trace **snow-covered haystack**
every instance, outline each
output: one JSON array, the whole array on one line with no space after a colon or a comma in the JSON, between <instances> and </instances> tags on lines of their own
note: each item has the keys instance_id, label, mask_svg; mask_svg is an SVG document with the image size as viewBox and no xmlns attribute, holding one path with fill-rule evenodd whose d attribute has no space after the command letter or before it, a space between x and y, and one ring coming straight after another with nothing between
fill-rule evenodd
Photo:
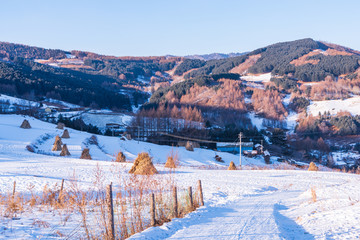
<instances>
[{"instance_id":1,"label":"snow-covered haystack","mask_svg":"<svg viewBox=\"0 0 360 240\"><path fill-rule=\"evenodd\" d=\"M69 152L66 144L64 144L61 151L60 156L70 156L71 155L70 152Z\"/></svg>"},{"instance_id":2,"label":"snow-covered haystack","mask_svg":"<svg viewBox=\"0 0 360 240\"><path fill-rule=\"evenodd\" d=\"M30 124L28 120L24 119L20 127L21 128L26 129L30 129L31 128Z\"/></svg>"},{"instance_id":3,"label":"snow-covered haystack","mask_svg":"<svg viewBox=\"0 0 360 240\"><path fill-rule=\"evenodd\" d=\"M88 148L84 148L80 157L80 159L86 159L91 160L92 159L90 153L89 154L90 149Z\"/></svg>"},{"instance_id":4,"label":"snow-covered haystack","mask_svg":"<svg viewBox=\"0 0 360 240\"><path fill-rule=\"evenodd\" d=\"M314 162L310 162L309 166L308 171L318 171L318 168Z\"/></svg>"},{"instance_id":5,"label":"snow-covered haystack","mask_svg":"<svg viewBox=\"0 0 360 240\"><path fill-rule=\"evenodd\" d=\"M67 129L65 129L61 137L62 138L70 138L70 137L69 133Z\"/></svg>"},{"instance_id":6,"label":"snow-covered haystack","mask_svg":"<svg viewBox=\"0 0 360 240\"><path fill-rule=\"evenodd\" d=\"M53 146L52 151L61 151L62 149L62 143L61 138L57 135L55 139L54 145Z\"/></svg>"},{"instance_id":7,"label":"snow-covered haystack","mask_svg":"<svg viewBox=\"0 0 360 240\"><path fill-rule=\"evenodd\" d=\"M116 162L125 162L126 160L126 158L124 154L122 154L124 153L120 151L117 155L116 160Z\"/></svg>"},{"instance_id":8,"label":"snow-covered haystack","mask_svg":"<svg viewBox=\"0 0 360 240\"><path fill-rule=\"evenodd\" d=\"M192 143L189 141L187 141L185 148L186 150L190 151L194 151Z\"/></svg>"},{"instance_id":9,"label":"snow-covered haystack","mask_svg":"<svg viewBox=\"0 0 360 240\"><path fill-rule=\"evenodd\" d=\"M173 157L171 156L170 155L167 159L166 164L165 162L165 167L168 168L176 168L176 165Z\"/></svg>"},{"instance_id":10,"label":"snow-covered haystack","mask_svg":"<svg viewBox=\"0 0 360 240\"><path fill-rule=\"evenodd\" d=\"M65 125L66 124L60 122L58 123L56 128L59 129L64 129Z\"/></svg>"},{"instance_id":11,"label":"snow-covered haystack","mask_svg":"<svg viewBox=\"0 0 360 240\"><path fill-rule=\"evenodd\" d=\"M233 161L231 161L227 170L237 170L237 169Z\"/></svg>"},{"instance_id":12,"label":"snow-covered haystack","mask_svg":"<svg viewBox=\"0 0 360 240\"><path fill-rule=\"evenodd\" d=\"M144 152L141 153L140 152L134 162L134 164L130 170L129 173L143 175L150 175L157 174L158 172L152 162L152 158L150 157L148 153Z\"/></svg>"}]
</instances>

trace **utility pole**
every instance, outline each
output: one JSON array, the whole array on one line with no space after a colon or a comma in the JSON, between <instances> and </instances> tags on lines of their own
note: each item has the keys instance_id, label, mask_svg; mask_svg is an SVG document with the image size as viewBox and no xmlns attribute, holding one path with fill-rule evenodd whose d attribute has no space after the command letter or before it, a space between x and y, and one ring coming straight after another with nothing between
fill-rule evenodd
<instances>
[{"instance_id":1,"label":"utility pole","mask_svg":"<svg viewBox=\"0 0 360 240\"><path fill-rule=\"evenodd\" d=\"M261 138L261 152L263 155L263 140Z\"/></svg>"},{"instance_id":2,"label":"utility pole","mask_svg":"<svg viewBox=\"0 0 360 240\"><path fill-rule=\"evenodd\" d=\"M239 135L239 151L240 149L239 156L239 165L241 169L242 163L242 145L241 147L242 143L242 132L240 132Z\"/></svg>"}]
</instances>

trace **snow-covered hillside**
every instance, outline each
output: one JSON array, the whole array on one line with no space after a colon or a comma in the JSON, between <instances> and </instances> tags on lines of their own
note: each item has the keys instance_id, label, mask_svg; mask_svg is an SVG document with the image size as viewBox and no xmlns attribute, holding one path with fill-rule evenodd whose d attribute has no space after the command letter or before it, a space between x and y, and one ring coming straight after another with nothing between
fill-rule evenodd
<instances>
[{"instance_id":1,"label":"snow-covered hillside","mask_svg":"<svg viewBox=\"0 0 360 240\"><path fill-rule=\"evenodd\" d=\"M319 101L315 101L311 102L310 106L308 106L307 112L312 115L316 116L320 113L323 114L325 110L327 112L329 111L331 115L335 115L337 113L341 111L347 111L351 113L353 115L360 115L360 96L355 96L350 98L342 100L333 100Z\"/></svg>"},{"instance_id":2,"label":"snow-covered hillside","mask_svg":"<svg viewBox=\"0 0 360 240\"><path fill-rule=\"evenodd\" d=\"M290 166L283 164L269 170L249 170L255 168L260 169L266 166L262 159L248 158L242 159L246 166L240 171L226 171L223 167L231 161L238 162L239 156L226 153L217 153L225 160L224 164L214 162L215 151L200 149L190 152L181 147L173 149L179 152L181 167L176 170L174 177L178 186L187 187L200 178L203 184L205 205L182 219L176 219L160 227L153 227L133 236L134 239L185 239L303 239L355 239L360 231L358 220L360 216L360 191L358 185L360 179L359 175L330 172L309 172L301 170L289 170ZM115 187L120 184L117 178L119 173L126 177L134 158L139 152L147 151L154 157L155 167L160 171L159 178L169 175L163 164L172 147L134 141L122 141L118 138L113 137L97 136L99 145L89 145L87 139L92 135L70 129L70 138L61 140L68 145L72 157L60 157L58 152L52 152L51 147L57 134L62 134L62 130L55 129L55 125L28 118L32 128L28 129L18 128L25 117L15 115L0 115L0 190L2 194L11 192L14 179L17 183L16 192L28 193L31 185L31 192L40 192L46 185L51 187L65 179L67 185L75 173L82 190L88 189L95 180L96 170L99 166L104 173L105 184L113 182ZM70 215L66 222L58 218L55 212L49 212L42 209L36 211L20 213L15 219L0 217L0 239L67 239L71 236L84 237L84 231L81 226L81 219L76 215ZM85 160L79 159L81 148L89 146L93 160ZM126 163L111 162L118 151L123 151L130 162ZM34 225L36 218L48 222L48 228ZM25 149L29 144L35 147L35 154ZM56 235L57 230L65 236ZM314 192L317 197L314 202ZM283 168L288 170L275 170Z\"/></svg>"}]
</instances>

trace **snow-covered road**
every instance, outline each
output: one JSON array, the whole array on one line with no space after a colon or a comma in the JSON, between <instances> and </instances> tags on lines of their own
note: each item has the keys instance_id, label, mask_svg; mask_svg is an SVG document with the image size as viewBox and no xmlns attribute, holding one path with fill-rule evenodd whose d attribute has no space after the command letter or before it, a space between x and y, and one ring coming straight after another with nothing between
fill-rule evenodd
<instances>
[{"instance_id":1,"label":"snow-covered road","mask_svg":"<svg viewBox=\"0 0 360 240\"><path fill-rule=\"evenodd\" d=\"M297 191L280 191L270 188L271 194L256 194L222 207L217 207L209 208L209 210L199 217L197 222L187 228L181 229L173 234L167 239L257 239L312 239L314 238L301 227L292 220L280 214L278 210L283 210L287 208L282 203L282 199L286 199L296 197L300 193Z\"/></svg>"}]
</instances>

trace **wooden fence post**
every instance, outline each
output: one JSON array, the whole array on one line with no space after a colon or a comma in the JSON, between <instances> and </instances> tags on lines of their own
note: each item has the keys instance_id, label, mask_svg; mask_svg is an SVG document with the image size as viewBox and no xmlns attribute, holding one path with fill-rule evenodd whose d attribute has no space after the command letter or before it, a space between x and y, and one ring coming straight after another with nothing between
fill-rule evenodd
<instances>
[{"instance_id":1,"label":"wooden fence post","mask_svg":"<svg viewBox=\"0 0 360 240\"><path fill-rule=\"evenodd\" d=\"M190 202L190 208L192 212L194 210L193 199L192 192L192 188L191 185L188 189L189 200Z\"/></svg>"},{"instance_id":2,"label":"wooden fence post","mask_svg":"<svg viewBox=\"0 0 360 240\"><path fill-rule=\"evenodd\" d=\"M152 193L150 199L150 222L151 226L155 226L156 225L155 212L155 197L154 193Z\"/></svg>"},{"instance_id":3,"label":"wooden fence post","mask_svg":"<svg viewBox=\"0 0 360 240\"><path fill-rule=\"evenodd\" d=\"M12 195L14 198L15 194L16 186L16 181L14 181L13 186L13 191Z\"/></svg>"},{"instance_id":4,"label":"wooden fence post","mask_svg":"<svg viewBox=\"0 0 360 240\"><path fill-rule=\"evenodd\" d=\"M62 179L61 187L60 190L58 198L58 201L60 204L61 200L62 194L64 186L64 179Z\"/></svg>"},{"instance_id":5,"label":"wooden fence post","mask_svg":"<svg viewBox=\"0 0 360 240\"><path fill-rule=\"evenodd\" d=\"M173 188L173 210L174 216L172 217L177 218L178 216L178 206L177 193L177 189L175 185Z\"/></svg>"},{"instance_id":6,"label":"wooden fence post","mask_svg":"<svg viewBox=\"0 0 360 240\"><path fill-rule=\"evenodd\" d=\"M113 204L112 190L112 186L111 184L107 186L106 191L106 198L108 213L108 232L109 236L108 236L110 240L115 240L114 222Z\"/></svg>"},{"instance_id":7,"label":"wooden fence post","mask_svg":"<svg viewBox=\"0 0 360 240\"><path fill-rule=\"evenodd\" d=\"M198 180L198 188L200 200L200 206L204 206L203 193L202 189L201 180Z\"/></svg>"}]
</instances>

